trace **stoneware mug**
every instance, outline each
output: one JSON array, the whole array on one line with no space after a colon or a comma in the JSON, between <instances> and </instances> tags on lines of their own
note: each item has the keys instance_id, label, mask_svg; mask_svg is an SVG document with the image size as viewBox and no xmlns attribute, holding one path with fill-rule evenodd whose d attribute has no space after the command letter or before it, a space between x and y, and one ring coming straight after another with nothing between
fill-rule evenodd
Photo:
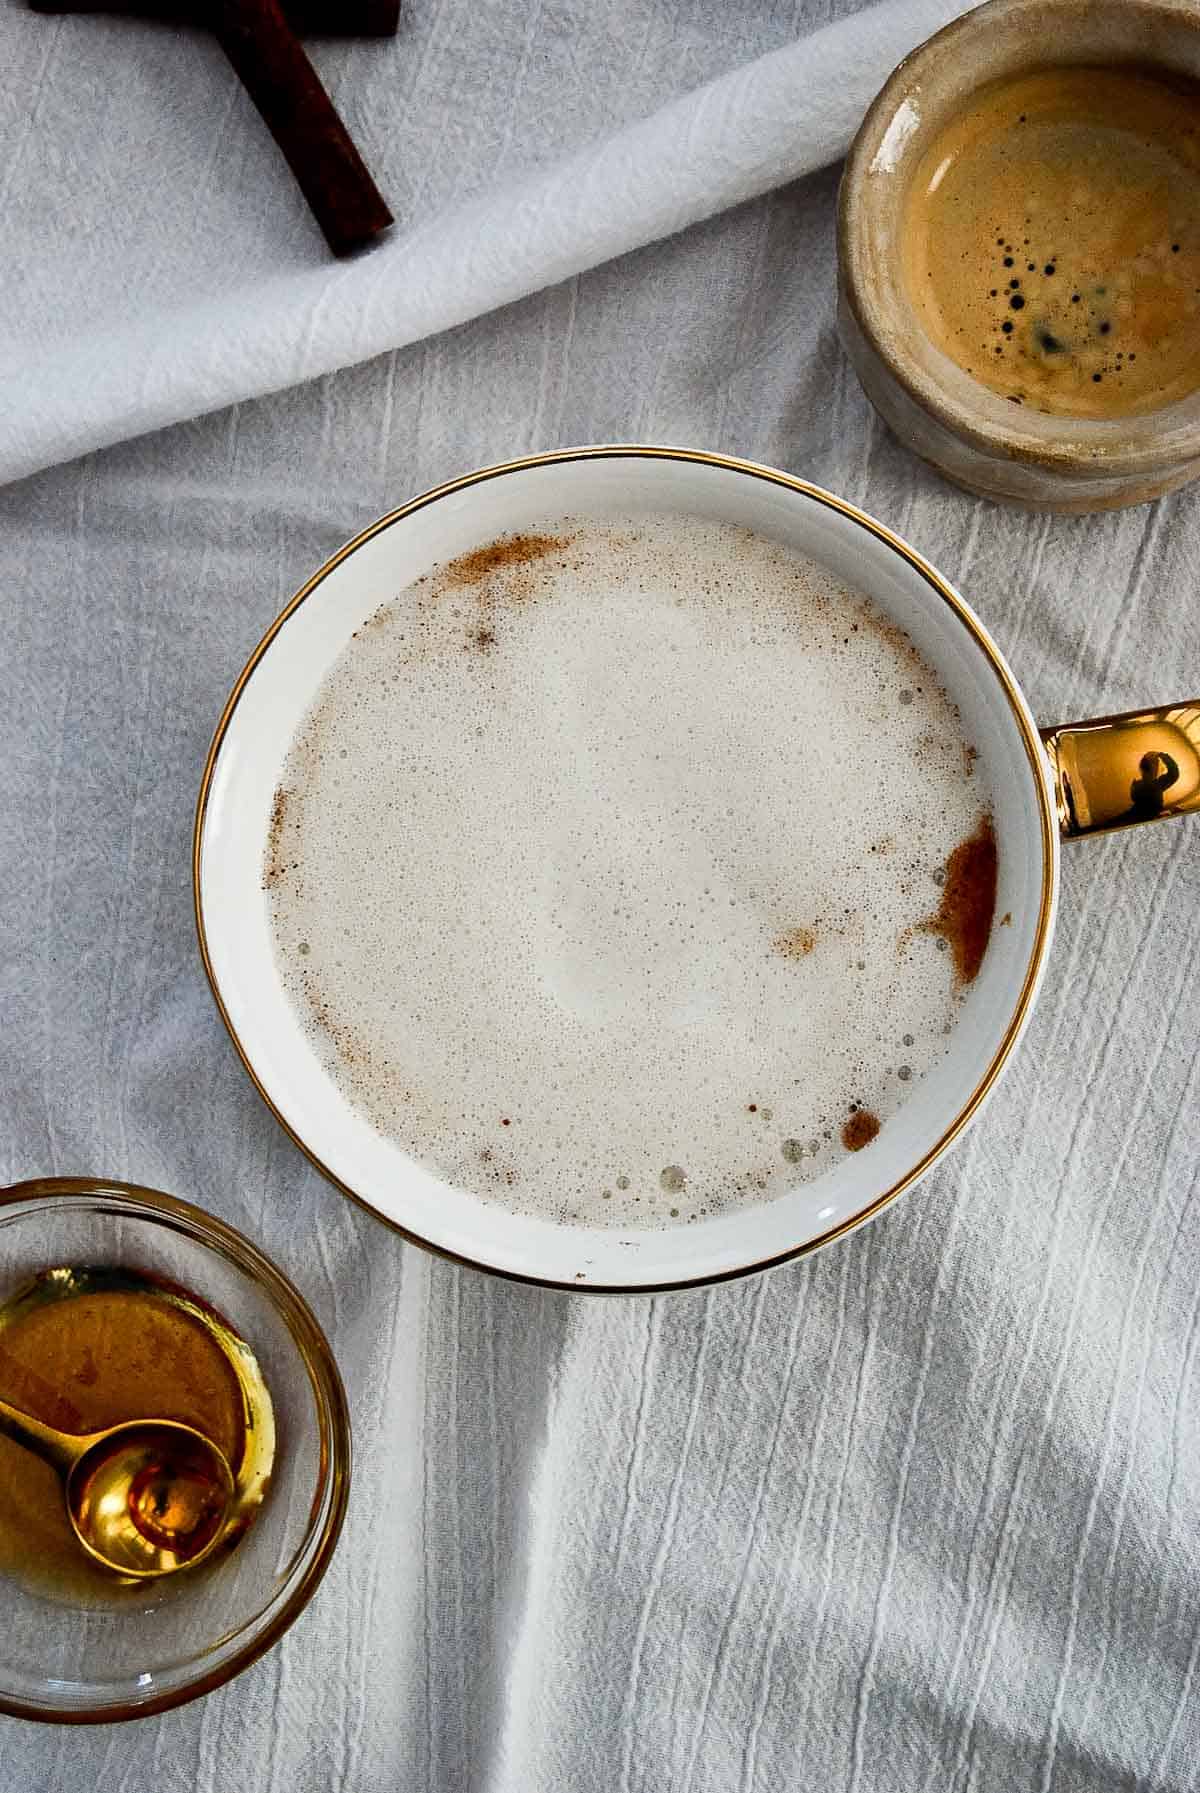
<instances>
[{"instance_id":1,"label":"stoneware mug","mask_svg":"<svg viewBox=\"0 0 1200 1793\"><path fill-rule=\"evenodd\" d=\"M898 438L946 477L977 494L1061 513L1086 512L1147 502L1200 475L1200 391L1144 413L1110 419L1058 417L1011 404L956 365L925 334L905 289L899 245L908 186L932 139L988 83L1058 66L1134 66L1200 82L1200 10L1194 0L989 0L934 35L897 66L868 111L847 157L840 190L838 233L839 326L845 347L869 399Z\"/></svg>"},{"instance_id":2,"label":"stoneware mug","mask_svg":"<svg viewBox=\"0 0 1200 1793\"><path fill-rule=\"evenodd\" d=\"M1061 838L1200 808L1200 701L1041 732L1007 664L975 613L942 576L890 530L843 500L782 472L715 454L668 448L600 446L544 454L472 473L424 494L364 530L306 582L267 633L238 679L218 725L203 776L194 834L194 889L201 953L218 1007L247 1070L278 1120L315 1165L339 1187L410 1239L463 1262L520 1279L575 1289L632 1292L708 1283L774 1265L831 1241L871 1218L925 1174L979 1111L1025 1027L1051 943ZM355 631L378 606L432 568L511 533L566 515L602 518L668 511L745 526L800 551L867 596L906 631L960 708L965 732L982 755L993 797L999 864L996 917L982 967L963 999L951 1052L934 1067L871 1145L769 1203L663 1230L596 1229L520 1215L446 1182L381 1135L338 1091L309 1042L276 971L263 877L264 847L288 749L325 676Z\"/></svg>"}]
</instances>

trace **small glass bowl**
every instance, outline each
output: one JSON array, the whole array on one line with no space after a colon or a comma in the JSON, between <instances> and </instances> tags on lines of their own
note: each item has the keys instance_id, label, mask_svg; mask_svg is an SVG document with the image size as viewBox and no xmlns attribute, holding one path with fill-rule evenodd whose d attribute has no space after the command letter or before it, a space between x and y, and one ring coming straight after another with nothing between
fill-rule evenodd
<instances>
[{"instance_id":1,"label":"small glass bowl","mask_svg":"<svg viewBox=\"0 0 1200 1793\"><path fill-rule=\"evenodd\" d=\"M181 1285L217 1309L252 1349L274 1404L277 1445L271 1486L253 1525L228 1556L209 1567L124 1588L111 1605L0 1572L0 1712L42 1721L81 1723L131 1719L176 1707L223 1684L269 1649L303 1610L329 1564L343 1521L349 1490L351 1443L346 1396L329 1345L309 1308L286 1278L236 1230L189 1204L157 1191L88 1178L33 1180L0 1190L0 1304L44 1268L63 1265L136 1268Z\"/></svg>"}]
</instances>

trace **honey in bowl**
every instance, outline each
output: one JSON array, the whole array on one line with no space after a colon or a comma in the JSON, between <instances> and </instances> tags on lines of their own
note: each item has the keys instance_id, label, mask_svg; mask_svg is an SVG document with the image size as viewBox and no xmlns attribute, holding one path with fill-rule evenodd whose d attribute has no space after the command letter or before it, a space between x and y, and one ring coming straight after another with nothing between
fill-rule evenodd
<instances>
[{"instance_id":1,"label":"honey in bowl","mask_svg":"<svg viewBox=\"0 0 1200 1793\"><path fill-rule=\"evenodd\" d=\"M274 1421L269 1393L252 1351L211 1307L187 1291L150 1275L128 1270L58 1268L41 1273L0 1305L0 1397L63 1432L86 1433L142 1417L175 1420L201 1431L226 1456L235 1477L235 1499L222 1546L231 1546L251 1522L266 1492L274 1455ZM60 1481L49 1465L0 1435L0 1571L40 1594L87 1606L147 1596L146 1584L127 1584L83 1555L67 1519Z\"/></svg>"},{"instance_id":2,"label":"honey in bowl","mask_svg":"<svg viewBox=\"0 0 1200 1793\"><path fill-rule=\"evenodd\" d=\"M906 196L902 242L903 278L916 318L931 340L969 375L1012 403L1057 416L1098 419L1136 416L1200 391L1200 87L1165 73L1117 66L1048 68L985 86L935 135L916 168Z\"/></svg>"}]
</instances>

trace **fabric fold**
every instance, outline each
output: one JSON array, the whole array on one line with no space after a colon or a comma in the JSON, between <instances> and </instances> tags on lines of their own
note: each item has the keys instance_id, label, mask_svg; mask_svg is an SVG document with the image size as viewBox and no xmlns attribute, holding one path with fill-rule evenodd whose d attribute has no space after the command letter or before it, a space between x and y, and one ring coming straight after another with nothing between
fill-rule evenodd
<instances>
[{"instance_id":1,"label":"fabric fold","mask_svg":"<svg viewBox=\"0 0 1200 1793\"><path fill-rule=\"evenodd\" d=\"M0 480L7 481L109 444L299 383L408 345L603 263L825 165L842 155L870 99L899 59L965 8L955 0L885 0L720 77L568 158L448 211L408 234L400 228L361 259L263 278L191 306L177 306L127 322L103 318L69 344L43 349L0 380Z\"/></svg>"}]
</instances>

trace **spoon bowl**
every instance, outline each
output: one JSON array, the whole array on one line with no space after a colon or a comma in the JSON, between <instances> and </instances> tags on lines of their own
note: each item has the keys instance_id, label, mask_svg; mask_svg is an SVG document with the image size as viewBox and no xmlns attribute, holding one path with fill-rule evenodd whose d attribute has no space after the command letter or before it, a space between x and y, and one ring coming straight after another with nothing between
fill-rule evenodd
<instances>
[{"instance_id":1,"label":"spoon bowl","mask_svg":"<svg viewBox=\"0 0 1200 1793\"><path fill-rule=\"evenodd\" d=\"M158 1576L193 1567L208 1558L223 1538L236 1487L232 1471L222 1452L199 1432L181 1423L153 1420L125 1424L98 1435L68 1474L64 1490L69 1521L83 1549L96 1560L126 1576Z\"/></svg>"}]
</instances>

